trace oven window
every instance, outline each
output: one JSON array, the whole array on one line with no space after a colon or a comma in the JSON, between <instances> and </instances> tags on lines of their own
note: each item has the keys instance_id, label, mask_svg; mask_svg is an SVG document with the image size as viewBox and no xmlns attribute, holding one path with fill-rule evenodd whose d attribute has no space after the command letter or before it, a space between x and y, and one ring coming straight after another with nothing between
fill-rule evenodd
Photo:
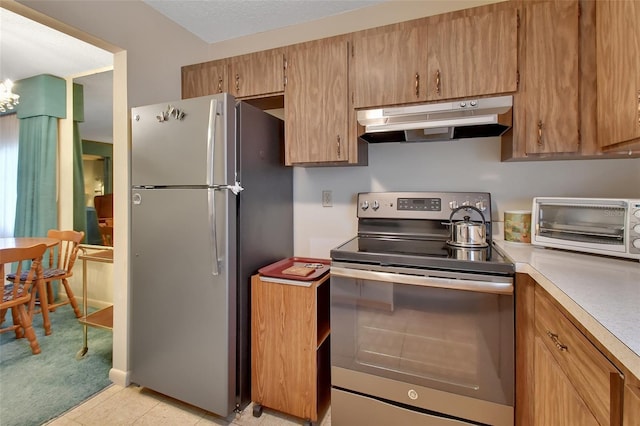
<instances>
[{"instance_id":1,"label":"oven window","mask_svg":"<svg viewBox=\"0 0 640 426\"><path fill-rule=\"evenodd\" d=\"M513 405L514 359L513 296L501 295L341 277L332 278L331 322L332 326L332 365L405 382L507 405Z\"/></svg>"}]
</instances>

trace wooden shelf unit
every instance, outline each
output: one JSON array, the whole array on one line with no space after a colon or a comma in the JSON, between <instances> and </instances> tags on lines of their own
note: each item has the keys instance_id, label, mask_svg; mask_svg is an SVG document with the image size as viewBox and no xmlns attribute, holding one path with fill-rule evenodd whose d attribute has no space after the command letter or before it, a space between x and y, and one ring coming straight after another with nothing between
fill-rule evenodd
<instances>
[{"instance_id":1,"label":"wooden shelf unit","mask_svg":"<svg viewBox=\"0 0 640 426\"><path fill-rule=\"evenodd\" d=\"M264 406L307 420L307 424L315 424L328 408L330 400L330 273L316 280L308 282L281 280L272 283L265 277L254 275L251 280L252 348L251 354L252 400L254 404L254 416L259 417Z\"/></svg>"},{"instance_id":2,"label":"wooden shelf unit","mask_svg":"<svg viewBox=\"0 0 640 426\"><path fill-rule=\"evenodd\" d=\"M83 348L78 352L77 357L81 359L88 351L88 326L112 330L113 326L113 306L108 306L88 314L88 295L87 272L87 262L109 263L113 263L113 247L89 245L80 245L81 253L78 257L82 261L83 267L83 315L78 320L83 326Z\"/></svg>"}]
</instances>

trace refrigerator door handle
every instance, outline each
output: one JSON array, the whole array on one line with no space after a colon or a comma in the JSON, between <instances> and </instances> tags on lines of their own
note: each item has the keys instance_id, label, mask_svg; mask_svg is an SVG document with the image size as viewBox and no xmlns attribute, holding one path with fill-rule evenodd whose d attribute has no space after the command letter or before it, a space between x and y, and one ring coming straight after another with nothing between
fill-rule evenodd
<instances>
[{"instance_id":1,"label":"refrigerator door handle","mask_svg":"<svg viewBox=\"0 0 640 426\"><path fill-rule=\"evenodd\" d=\"M219 264L217 246L216 221L215 196L215 189L211 188L208 191L208 204L210 235L211 260L212 270L212 275L219 275Z\"/></svg>"},{"instance_id":2,"label":"refrigerator door handle","mask_svg":"<svg viewBox=\"0 0 640 426\"><path fill-rule=\"evenodd\" d=\"M206 176L208 186L214 185L214 175L215 153L216 124L217 122L216 118L218 114L218 100L213 98L210 102L210 106L207 139L207 178Z\"/></svg>"}]
</instances>

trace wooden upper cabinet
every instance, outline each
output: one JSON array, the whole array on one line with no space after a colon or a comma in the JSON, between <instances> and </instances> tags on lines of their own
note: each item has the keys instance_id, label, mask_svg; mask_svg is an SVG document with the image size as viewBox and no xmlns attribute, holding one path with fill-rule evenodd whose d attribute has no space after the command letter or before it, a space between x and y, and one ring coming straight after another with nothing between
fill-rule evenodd
<instances>
[{"instance_id":1,"label":"wooden upper cabinet","mask_svg":"<svg viewBox=\"0 0 640 426\"><path fill-rule=\"evenodd\" d=\"M516 108L524 108L524 116L519 117L524 121L514 123L520 126L520 136L524 138L526 154L544 154L577 152L579 148L580 128L579 111L579 6L577 1L554 1L537 3L526 5L524 12L524 62L522 96L517 100L521 103Z\"/></svg>"},{"instance_id":2,"label":"wooden upper cabinet","mask_svg":"<svg viewBox=\"0 0 640 426\"><path fill-rule=\"evenodd\" d=\"M403 23L357 32L354 36L350 69L352 77L353 106L357 108L383 106L414 102L426 99L425 87L422 81L425 77L426 69L426 31L424 25L417 24L415 20Z\"/></svg>"},{"instance_id":3,"label":"wooden upper cabinet","mask_svg":"<svg viewBox=\"0 0 640 426\"><path fill-rule=\"evenodd\" d=\"M597 130L599 145L604 147L640 138L640 1L603 1L596 2L597 90Z\"/></svg>"},{"instance_id":4,"label":"wooden upper cabinet","mask_svg":"<svg viewBox=\"0 0 640 426\"><path fill-rule=\"evenodd\" d=\"M440 100L514 92L517 88L518 62L517 46L518 34L518 16L515 7L471 16L466 16L427 24L427 75L420 81L420 85L425 87L427 100Z\"/></svg>"},{"instance_id":5,"label":"wooden upper cabinet","mask_svg":"<svg viewBox=\"0 0 640 426\"><path fill-rule=\"evenodd\" d=\"M287 54L287 64L285 96L285 161L287 165L318 163L340 163L349 161L348 135L350 111L348 101L348 55L349 45L345 38L340 37L310 42L292 46Z\"/></svg>"},{"instance_id":6,"label":"wooden upper cabinet","mask_svg":"<svg viewBox=\"0 0 640 426\"><path fill-rule=\"evenodd\" d=\"M221 60L213 61L197 64L182 67L181 73L182 75L182 98L184 99L215 94L228 91L227 80L227 60Z\"/></svg>"},{"instance_id":7,"label":"wooden upper cabinet","mask_svg":"<svg viewBox=\"0 0 640 426\"><path fill-rule=\"evenodd\" d=\"M229 73L229 92L237 98L256 97L270 95L283 92L284 88L284 54L282 49L273 49L230 58Z\"/></svg>"}]
</instances>

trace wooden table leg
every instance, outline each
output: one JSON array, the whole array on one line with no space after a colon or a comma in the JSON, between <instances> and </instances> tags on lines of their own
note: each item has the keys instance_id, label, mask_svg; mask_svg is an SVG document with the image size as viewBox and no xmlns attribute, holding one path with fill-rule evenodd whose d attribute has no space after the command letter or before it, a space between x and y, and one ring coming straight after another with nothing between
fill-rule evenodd
<instances>
[{"instance_id":1,"label":"wooden table leg","mask_svg":"<svg viewBox=\"0 0 640 426\"><path fill-rule=\"evenodd\" d=\"M37 283L38 295L39 293L40 307L42 312L43 320L43 324L46 336L51 334L51 325L49 317L48 300L46 287L45 283L43 279L38 279ZM39 276L42 277L42 266L40 265L38 273Z\"/></svg>"}]
</instances>

